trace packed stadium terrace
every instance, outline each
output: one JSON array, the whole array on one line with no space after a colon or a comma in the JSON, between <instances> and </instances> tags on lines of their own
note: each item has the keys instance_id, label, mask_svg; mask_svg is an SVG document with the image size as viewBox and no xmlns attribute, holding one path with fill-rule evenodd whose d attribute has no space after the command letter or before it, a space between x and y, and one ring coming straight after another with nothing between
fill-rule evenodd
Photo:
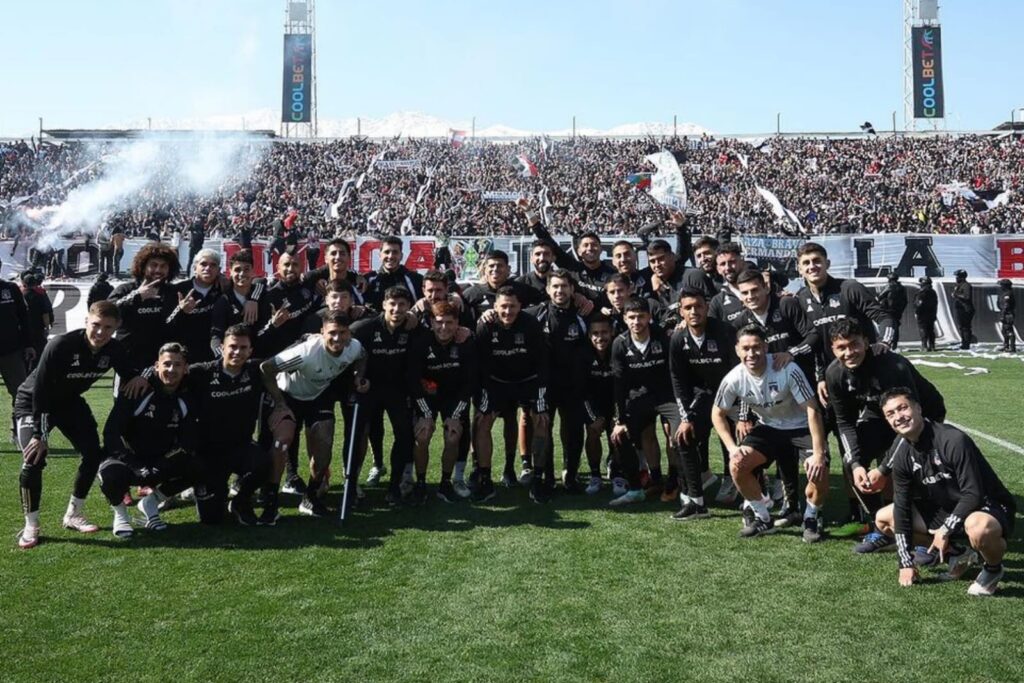
<instances>
[{"instance_id":1,"label":"packed stadium terrace","mask_svg":"<svg viewBox=\"0 0 1024 683\"><path fill-rule=\"evenodd\" d=\"M109 225L120 225L129 237L150 234L154 225L168 234L202 221L209 236L231 237L246 226L255 238L272 234L284 222L302 232L314 227L321 234L519 234L522 229L512 201L484 201L483 192L522 193L547 202L547 222L553 232L631 233L662 212L641 187L626 181L630 174L653 171L643 156L662 149L674 150L688 186L690 207L701 214L697 231L769 234L781 231L769 205L755 192L755 183L774 192L799 218L808 234L855 232L1012 233L1024 231L1024 201L1021 197L1024 140L1019 137L965 136L869 136L853 139L779 137L752 141L725 139L528 139L506 143L475 140L455 148L449 140L344 140L310 143L273 142L252 173L228 179L213 196L191 197L169 182L147 186L129 209L104 218ZM34 141L0 144L0 202L21 198L22 207L58 205L71 190L102 175L104 165L91 162L124 142L41 144ZM419 160L419 168L398 168L373 161ZM524 175L520 154L536 169L536 175ZM984 202L1008 190L1001 203ZM6 219L4 229L9 237L14 226Z\"/></svg>"}]
</instances>

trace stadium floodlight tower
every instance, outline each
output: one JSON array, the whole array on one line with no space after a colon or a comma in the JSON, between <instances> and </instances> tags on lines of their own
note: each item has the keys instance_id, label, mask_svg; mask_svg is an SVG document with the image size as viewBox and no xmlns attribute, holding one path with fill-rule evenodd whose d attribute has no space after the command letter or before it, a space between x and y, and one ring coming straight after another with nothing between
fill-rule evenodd
<instances>
[{"instance_id":1,"label":"stadium floodlight tower","mask_svg":"<svg viewBox=\"0 0 1024 683\"><path fill-rule=\"evenodd\" d=\"M928 121L934 130L944 123L944 94L942 84L940 24L938 13L938 0L904 0L904 117L905 131L916 131L918 119ZM922 29L930 29L927 33L927 47L922 47ZM915 56L917 60L918 73L915 74Z\"/></svg>"},{"instance_id":2,"label":"stadium floodlight tower","mask_svg":"<svg viewBox=\"0 0 1024 683\"><path fill-rule=\"evenodd\" d=\"M315 32L315 0L285 0L284 45L284 59L282 85L282 103L281 134L285 137L300 137L313 138L317 136L317 100Z\"/></svg>"}]
</instances>

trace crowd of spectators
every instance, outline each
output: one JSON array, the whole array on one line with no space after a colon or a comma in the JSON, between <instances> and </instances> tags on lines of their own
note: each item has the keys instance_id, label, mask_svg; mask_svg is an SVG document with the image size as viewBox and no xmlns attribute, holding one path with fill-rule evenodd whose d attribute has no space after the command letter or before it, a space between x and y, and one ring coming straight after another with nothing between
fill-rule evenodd
<instances>
[{"instance_id":1,"label":"crowd of spectators","mask_svg":"<svg viewBox=\"0 0 1024 683\"><path fill-rule=\"evenodd\" d=\"M755 141L706 137L685 139L526 139L510 142L468 141L457 147L447 140L409 139L381 140L353 139L319 142L250 142L261 156L256 166L223 179L215 192L193 195L158 176L127 203L102 216L102 225L131 237L200 231L208 237L279 238L285 233L323 237L358 234L519 235L525 229L512 201L487 201L487 192L523 194L542 206L551 232L629 234L664 212L643 188L626 181L630 174L654 170L643 157L662 149L673 150L687 184L690 208L699 215L696 229L711 233L762 234L794 233L794 226L780 223L754 185L769 189L801 220L803 234L898 232L951 233L1024 233L1024 198L1021 194L1024 142L1020 137L966 136L866 136L858 138L770 138ZM24 142L0 144L0 216L5 236L12 237L26 224L13 218L35 208L60 204L70 192L102 176L105 160L131 141L49 144ZM520 155L536 168L537 175L524 176ZM396 168L395 161L413 162Z\"/></svg>"}]
</instances>

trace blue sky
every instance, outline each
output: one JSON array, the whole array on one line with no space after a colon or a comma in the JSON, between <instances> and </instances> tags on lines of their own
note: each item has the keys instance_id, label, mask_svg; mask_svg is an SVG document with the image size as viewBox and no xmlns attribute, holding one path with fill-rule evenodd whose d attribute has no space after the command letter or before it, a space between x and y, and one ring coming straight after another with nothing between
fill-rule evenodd
<instances>
[{"instance_id":1,"label":"blue sky","mask_svg":"<svg viewBox=\"0 0 1024 683\"><path fill-rule=\"evenodd\" d=\"M379 117L397 111L414 110L457 121L476 116L479 128L497 123L533 130L566 128L575 113L579 125L600 128L640 121L690 121L720 132L749 133L774 130L776 112L781 112L783 130L850 130L865 119L889 128L893 109L902 127L902 3L898 0L733 0L543 1L533 0L355 2L351 0L318 1L318 93L320 118ZM90 127L153 117L178 118L233 114L280 106L283 0L37 0L5 4L0 55L7 93L0 108L0 135L20 135L36 129L39 115L49 127ZM1024 107L1024 81L1017 48L1024 4L1013 0L949 0L941 8L948 127L979 130L1009 119L1011 108Z\"/></svg>"}]
</instances>

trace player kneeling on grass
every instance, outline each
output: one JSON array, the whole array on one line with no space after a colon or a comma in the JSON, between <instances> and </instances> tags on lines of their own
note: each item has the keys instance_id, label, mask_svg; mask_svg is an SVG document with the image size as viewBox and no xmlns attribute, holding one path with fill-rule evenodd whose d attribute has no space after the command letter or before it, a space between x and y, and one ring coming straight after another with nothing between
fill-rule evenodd
<instances>
[{"instance_id":1,"label":"player kneeling on grass","mask_svg":"<svg viewBox=\"0 0 1024 683\"><path fill-rule=\"evenodd\" d=\"M84 502L104 456L93 415L83 395L98 379L114 368L123 382L123 394L136 399L148 386L147 381L137 375L121 342L112 337L120 322L120 313L112 301L99 301L90 306L84 329L57 336L47 343L35 368L20 386L16 394L14 410L18 443L24 455L19 479L25 526L17 540L22 549L34 547L39 541L39 507L42 488L42 471L46 465L48 431L57 426L81 455L72 495L62 523L65 528L85 533L95 532L99 529L84 516Z\"/></svg>"},{"instance_id":2,"label":"player kneeling on grass","mask_svg":"<svg viewBox=\"0 0 1024 683\"><path fill-rule=\"evenodd\" d=\"M759 481L760 473L774 461L780 461L780 469L785 469L791 459L803 460L808 479L803 527L804 542L821 541L821 525L818 513L827 495L829 461L825 431L814 392L802 370L792 361L775 370L768 348L765 330L758 325L746 325L738 331L736 350L741 362L722 379L712 411L712 422L721 440L730 452L730 470L736 486L745 499L744 516L745 524L740 537L755 537L772 532L773 526L768 510L769 499L762 491ZM757 425L737 444L729 425L727 411L740 399L759 417Z\"/></svg>"},{"instance_id":3,"label":"player kneeling on grass","mask_svg":"<svg viewBox=\"0 0 1024 683\"><path fill-rule=\"evenodd\" d=\"M335 394L328 390L333 380L350 366L355 365L354 379L357 391L364 392L370 387L363 377L365 357L362 345L351 337L347 317L339 313L325 312L322 317L321 333L286 349L261 364L265 389L274 402L279 418L270 420L272 426L291 422L296 426L305 426L307 447L310 460L310 479L299 507L299 513L311 516L325 516L330 513L322 499L327 486L327 473L331 462L335 427L334 410ZM284 469L288 443L279 443L275 451L270 483L279 483ZM274 436L289 440L284 430Z\"/></svg>"},{"instance_id":4,"label":"player kneeling on grass","mask_svg":"<svg viewBox=\"0 0 1024 683\"><path fill-rule=\"evenodd\" d=\"M168 527L159 514L159 503L195 484L198 496L205 495L205 491L199 483L201 474L195 454L197 439L197 417L194 403L183 385L187 369L185 350L179 343L166 343L159 349L153 375L149 379L150 389L139 398L117 397L104 429L104 445L108 457L99 466L100 487L114 511L113 534L121 538L130 538L133 533L132 524L123 500L132 485L151 487L152 491L138 502L138 509L144 514L146 530L161 531Z\"/></svg>"},{"instance_id":5,"label":"player kneeling on grass","mask_svg":"<svg viewBox=\"0 0 1024 683\"><path fill-rule=\"evenodd\" d=\"M460 442L468 426L469 407L476 383L475 339L468 339L461 343L456 342L456 333L459 327L459 311L451 302L432 303L430 310L431 333L421 335L414 340L409 352L409 394L413 401L414 415L414 458L416 483L409 499L414 504L423 504L426 499L426 472L429 461L430 443L435 430L436 420L440 415L443 425L442 475L437 494L439 499L451 503L461 499L454 489L451 478L459 452Z\"/></svg>"},{"instance_id":6,"label":"player kneeling on grass","mask_svg":"<svg viewBox=\"0 0 1024 683\"><path fill-rule=\"evenodd\" d=\"M948 561L947 578L958 579L980 553L985 566L967 591L972 596L992 596L1004 574L1002 562L1013 527L1016 510L1014 500L971 438L956 428L927 419L923 415L921 405L910 388L894 388L885 392L879 400L884 417L898 436L885 460L884 469L892 473L894 502L878 511L875 524L884 533L895 538L899 563L899 583L910 587L918 578L918 567ZM951 541L965 535L971 549L956 547ZM911 538L920 545L929 544L912 552Z\"/></svg>"},{"instance_id":7,"label":"player kneeling on grass","mask_svg":"<svg viewBox=\"0 0 1024 683\"><path fill-rule=\"evenodd\" d=\"M220 360L190 365L187 377L187 385L196 403L199 435L198 454L204 476L205 496L195 498L200 519L203 523L218 523L222 520L227 500L227 479L233 471L237 476L237 493L227 507L241 525L254 527L258 522L253 507L253 496L257 488L268 482L272 461L269 452L252 441L264 393L259 363L251 359L253 334L246 325L232 325L224 332Z\"/></svg>"}]
</instances>

